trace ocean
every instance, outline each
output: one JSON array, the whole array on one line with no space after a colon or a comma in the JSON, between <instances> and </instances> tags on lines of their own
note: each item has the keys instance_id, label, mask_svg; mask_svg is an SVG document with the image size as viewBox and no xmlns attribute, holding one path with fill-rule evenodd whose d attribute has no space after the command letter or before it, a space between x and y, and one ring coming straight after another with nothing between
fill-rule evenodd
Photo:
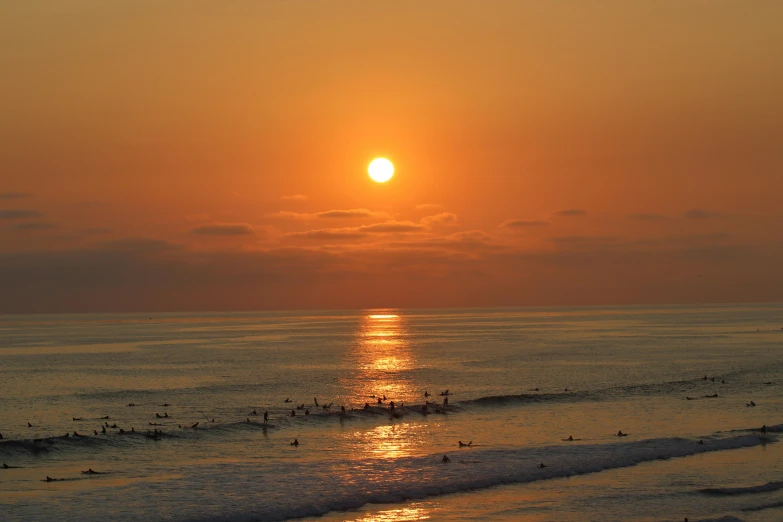
<instances>
[{"instance_id":1,"label":"ocean","mask_svg":"<svg viewBox=\"0 0 783 522\"><path fill-rule=\"evenodd\" d=\"M121 521L141 520L204 521L338 520L367 521L632 521L783 521L783 353L783 304L730 305L515 309L384 310L0 316L0 462L0 520Z\"/></svg>"}]
</instances>

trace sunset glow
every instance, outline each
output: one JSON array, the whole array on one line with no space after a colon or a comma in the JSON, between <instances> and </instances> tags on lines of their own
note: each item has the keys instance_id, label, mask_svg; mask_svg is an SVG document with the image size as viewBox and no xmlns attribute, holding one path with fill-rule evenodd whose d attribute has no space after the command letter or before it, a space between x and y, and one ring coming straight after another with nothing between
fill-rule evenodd
<instances>
[{"instance_id":1,"label":"sunset glow","mask_svg":"<svg viewBox=\"0 0 783 522\"><path fill-rule=\"evenodd\" d=\"M196 3L185 11L173 3L29 1L0 6L0 33L15 45L0 46L3 74L0 123L0 312L45 312L377 308L775 301L783 294L783 176L783 72L772 49L783 49L783 3L710 2L709 17L700 2L542 2L443 0L428 2L292 2Z\"/></svg>"}]
</instances>

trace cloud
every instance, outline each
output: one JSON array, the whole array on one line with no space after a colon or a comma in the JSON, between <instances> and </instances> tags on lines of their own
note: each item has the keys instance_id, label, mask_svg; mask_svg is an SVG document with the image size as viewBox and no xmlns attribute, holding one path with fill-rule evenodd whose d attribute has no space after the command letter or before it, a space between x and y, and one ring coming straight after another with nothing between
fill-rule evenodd
<instances>
[{"instance_id":1,"label":"cloud","mask_svg":"<svg viewBox=\"0 0 783 522\"><path fill-rule=\"evenodd\" d=\"M312 230L304 232L289 233L285 237L292 238L319 239L358 239L367 237L376 234L415 233L426 231L426 226L408 221L397 221L391 220L386 222L356 227L334 228Z\"/></svg>"},{"instance_id":2,"label":"cloud","mask_svg":"<svg viewBox=\"0 0 783 522\"><path fill-rule=\"evenodd\" d=\"M421 219L421 223L430 228L440 226L458 226L458 219L457 215L452 213L447 212L443 212L438 214L430 216L425 217Z\"/></svg>"},{"instance_id":3,"label":"cloud","mask_svg":"<svg viewBox=\"0 0 783 522\"><path fill-rule=\"evenodd\" d=\"M191 233L198 235L215 236L234 236L253 235L255 232L254 228L248 223L226 223L217 222L199 226L192 229Z\"/></svg>"},{"instance_id":4,"label":"cloud","mask_svg":"<svg viewBox=\"0 0 783 522\"><path fill-rule=\"evenodd\" d=\"M565 210L560 210L553 213L554 216L569 217L585 216L587 213L587 211L583 209L563 209Z\"/></svg>"},{"instance_id":5,"label":"cloud","mask_svg":"<svg viewBox=\"0 0 783 522\"><path fill-rule=\"evenodd\" d=\"M9 200L24 199L32 197L32 194L28 193L14 192L5 192L0 194L0 200Z\"/></svg>"},{"instance_id":6,"label":"cloud","mask_svg":"<svg viewBox=\"0 0 783 522\"><path fill-rule=\"evenodd\" d=\"M0 313L227 310L420 307L539 306L593 304L777 301L783 290L783 274L776 268L783 263L783 243L740 246L720 243L683 244L667 250L592 248L557 248L540 251L523 247L480 243L489 239L482 231L468 231L447 236L453 244L424 234L393 244L380 242L390 236L375 236L379 243L275 248L237 251L197 251L152 238L128 238L67 250L0 253ZM572 240L567 241L588 243L599 238ZM461 244L460 240L477 242Z\"/></svg>"},{"instance_id":7,"label":"cloud","mask_svg":"<svg viewBox=\"0 0 783 522\"><path fill-rule=\"evenodd\" d=\"M391 220L384 223L380 223L358 227L358 230L369 233L402 233L419 232L424 231L426 227L422 225L407 221L395 221Z\"/></svg>"},{"instance_id":8,"label":"cloud","mask_svg":"<svg viewBox=\"0 0 783 522\"><path fill-rule=\"evenodd\" d=\"M356 228L342 228L338 229L332 228L330 229L321 229L289 234L285 237L309 239L321 239L325 240L342 239L360 239L368 236L366 233L361 232Z\"/></svg>"},{"instance_id":9,"label":"cloud","mask_svg":"<svg viewBox=\"0 0 783 522\"><path fill-rule=\"evenodd\" d=\"M331 219L335 218L339 219L362 218L367 218L388 217L388 214L381 212L375 212L365 209L351 209L349 210L332 210L313 214L317 218L324 218Z\"/></svg>"},{"instance_id":10,"label":"cloud","mask_svg":"<svg viewBox=\"0 0 783 522\"><path fill-rule=\"evenodd\" d=\"M11 229L19 231L41 231L54 229L58 228L54 224L45 222L25 222L23 223L19 223L12 226L11 225Z\"/></svg>"},{"instance_id":11,"label":"cloud","mask_svg":"<svg viewBox=\"0 0 783 522\"><path fill-rule=\"evenodd\" d=\"M331 219L361 219L368 218L387 219L391 217L385 212L379 212L361 209L332 210L315 213L302 213L286 211L282 211L266 215L267 217L283 219L300 220Z\"/></svg>"},{"instance_id":12,"label":"cloud","mask_svg":"<svg viewBox=\"0 0 783 522\"><path fill-rule=\"evenodd\" d=\"M0 219L18 219L35 218L43 216L43 213L35 210L25 209L9 209L7 210L0 210Z\"/></svg>"},{"instance_id":13,"label":"cloud","mask_svg":"<svg viewBox=\"0 0 783 522\"><path fill-rule=\"evenodd\" d=\"M642 213L635 214L631 214L626 217L631 220L644 221L665 221L670 219L666 216L658 214Z\"/></svg>"},{"instance_id":14,"label":"cloud","mask_svg":"<svg viewBox=\"0 0 783 522\"><path fill-rule=\"evenodd\" d=\"M415 208L419 210L439 210L443 208L443 206L439 204L426 203L424 204L415 205L417 206Z\"/></svg>"},{"instance_id":15,"label":"cloud","mask_svg":"<svg viewBox=\"0 0 783 522\"><path fill-rule=\"evenodd\" d=\"M550 225L550 221L534 219L532 220L520 219L512 219L504 222L499 225L502 228L522 228L544 226Z\"/></svg>"},{"instance_id":16,"label":"cloud","mask_svg":"<svg viewBox=\"0 0 783 522\"><path fill-rule=\"evenodd\" d=\"M482 230L470 230L468 231L458 232L448 235L444 239L448 241L466 242L473 243L485 243L491 240L493 238Z\"/></svg>"},{"instance_id":17,"label":"cloud","mask_svg":"<svg viewBox=\"0 0 783 522\"><path fill-rule=\"evenodd\" d=\"M293 194L295 195L285 196L281 196L280 200L289 201L304 201L308 200L308 196L301 194Z\"/></svg>"},{"instance_id":18,"label":"cloud","mask_svg":"<svg viewBox=\"0 0 783 522\"><path fill-rule=\"evenodd\" d=\"M300 220L314 219L314 214L292 212L290 211L280 211L274 213L266 214L266 217L271 218L283 219Z\"/></svg>"},{"instance_id":19,"label":"cloud","mask_svg":"<svg viewBox=\"0 0 783 522\"><path fill-rule=\"evenodd\" d=\"M93 246L90 250L97 250L115 252L131 252L137 254L150 254L182 250L182 245L174 244L167 241L152 238L136 237L128 237L119 239L101 242Z\"/></svg>"},{"instance_id":20,"label":"cloud","mask_svg":"<svg viewBox=\"0 0 783 522\"><path fill-rule=\"evenodd\" d=\"M708 211L702 209L694 208L696 209L691 209L684 213L684 217L690 219L707 219L714 218L723 217L723 215L719 213Z\"/></svg>"}]
</instances>

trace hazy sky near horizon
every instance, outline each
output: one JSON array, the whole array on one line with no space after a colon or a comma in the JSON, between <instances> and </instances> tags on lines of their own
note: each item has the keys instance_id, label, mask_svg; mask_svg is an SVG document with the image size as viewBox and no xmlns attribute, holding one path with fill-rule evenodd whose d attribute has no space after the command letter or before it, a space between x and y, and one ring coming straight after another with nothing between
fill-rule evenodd
<instances>
[{"instance_id":1,"label":"hazy sky near horizon","mask_svg":"<svg viewBox=\"0 0 783 522\"><path fill-rule=\"evenodd\" d=\"M782 1L657 1L543 2L463 0L435 1L277 1L27 0L0 2L0 312L475 306L759 301L783 299L783 30ZM366 165L376 156L388 157L397 167L393 180L380 185L367 178Z\"/></svg>"}]
</instances>

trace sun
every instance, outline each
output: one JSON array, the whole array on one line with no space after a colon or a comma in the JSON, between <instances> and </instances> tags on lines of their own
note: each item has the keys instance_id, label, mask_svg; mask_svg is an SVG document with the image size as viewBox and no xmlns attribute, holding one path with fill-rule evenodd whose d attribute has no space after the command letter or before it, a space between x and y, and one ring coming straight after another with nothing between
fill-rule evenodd
<instances>
[{"instance_id":1,"label":"sun","mask_svg":"<svg viewBox=\"0 0 783 522\"><path fill-rule=\"evenodd\" d=\"M394 173L394 166L391 161L385 158L376 158L368 165L368 173L371 179L379 183L383 183L391 179Z\"/></svg>"}]
</instances>

